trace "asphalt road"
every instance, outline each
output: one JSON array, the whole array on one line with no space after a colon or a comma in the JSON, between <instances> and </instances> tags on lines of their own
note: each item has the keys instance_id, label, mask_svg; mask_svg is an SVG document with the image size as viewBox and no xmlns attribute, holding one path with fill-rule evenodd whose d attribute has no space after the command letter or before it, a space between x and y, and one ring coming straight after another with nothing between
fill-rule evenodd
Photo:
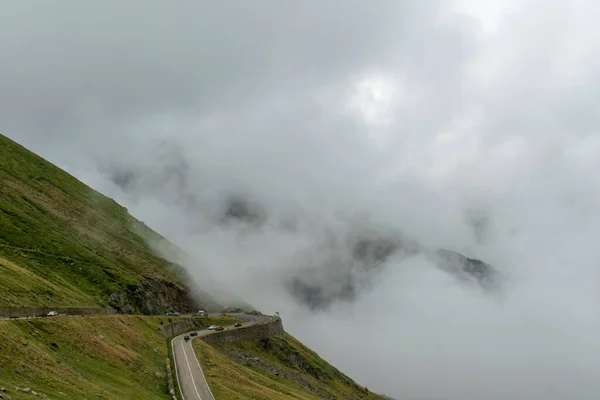
<instances>
[{"instance_id":1,"label":"asphalt road","mask_svg":"<svg viewBox=\"0 0 600 400\"><path fill-rule=\"evenodd\" d=\"M186 333L175 337L172 341L172 346L177 378L181 393L184 400L215 400L213 395L205 379L202 369L193 349L192 345L193 337L189 342L185 342L184 337L190 333ZM269 316L240 314L229 314L245 320L242 327L261 323L273 319ZM198 330L198 338L213 333L213 331L205 330ZM226 330L241 329L232 326L223 328Z\"/></svg>"},{"instance_id":2,"label":"asphalt road","mask_svg":"<svg viewBox=\"0 0 600 400\"><path fill-rule=\"evenodd\" d=\"M0 317L0 320L27 320L34 319L47 318L68 317L80 317L93 316L91 315L84 315L68 314L70 315L64 314L60 314L56 316L39 316L19 317ZM100 315L104 315L102 314L97 314Z\"/></svg>"}]
</instances>

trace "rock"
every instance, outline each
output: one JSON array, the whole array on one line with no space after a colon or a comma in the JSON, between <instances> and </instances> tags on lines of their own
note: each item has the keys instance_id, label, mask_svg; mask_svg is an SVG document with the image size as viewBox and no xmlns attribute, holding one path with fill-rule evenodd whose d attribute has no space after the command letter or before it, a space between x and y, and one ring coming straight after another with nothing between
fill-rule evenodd
<instances>
[{"instance_id":1,"label":"rock","mask_svg":"<svg viewBox=\"0 0 600 400\"><path fill-rule=\"evenodd\" d=\"M155 374L156 377L159 378L163 378L164 376L164 374L158 371L156 371Z\"/></svg>"},{"instance_id":2,"label":"rock","mask_svg":"<svg viewBox=\"0 0 600 400\"><path fill-rule=\"evenodd\" d=\"M1 386L0 391L5 392L8 390L4 387L2 387Z\"/></svg>"},{"instance_id":3,"label":"rock","mask_svg":"<svg viewBox=\"0 0 600 400\"><path fill-rule=\"evenodd\" d=\"M22 389L22 392L26 393L30 393L31 391L31 389L27 387L27 388Z\"/></svg>"},{"instance_id":4,"label":"rock","mask_svg":"<svg viewBox=\"0 0 600 400\"><path fill-rule=\"evenodd\" d=\"M38 396L38 393L34 391L31 391L31 394L34 396Z\"/></svg>"}]
</instances>

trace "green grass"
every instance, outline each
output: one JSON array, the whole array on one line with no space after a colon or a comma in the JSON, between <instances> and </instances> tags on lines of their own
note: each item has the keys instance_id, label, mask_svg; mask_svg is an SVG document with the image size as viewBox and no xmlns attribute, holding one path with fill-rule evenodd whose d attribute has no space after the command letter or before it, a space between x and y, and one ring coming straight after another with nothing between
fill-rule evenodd
<instances>
[{"instance_id":1,"label":"green grass","mask_svg":"<svg viewBox=\"0 0 600 400\"><path fill-rule=\"evenodd\" d=\"M383 399L383 397L366 390L348 377L322 359L288 334L284 338L272 336L259 342L242 341L238 342L211 344L201 341L194 341L195 349L204 371L209 385L217 400L266 400L275 399L290 400L294 399L307 400L330 398L343 400L358 399Z\"/></svg>"},{"instance_id":2,"label":"green grass","mask_svg":"<svg viewBox=\"0 0 600 400\"><path fill-rule=\"evenodd\" d=\"M153 253L147 242L165 239L131 216L125 208L87 186L62 170L0 134L0 277L0 306L73 306L86 307L111 305L108 301L110 293L120 293L124 303L120 305L130 311L161 312L186 304L185 272ZM176 300L179 304L150 305L156 309L144 309L144 297L153 298L151 291L166 288L174 295L162 297Z\"/></svg>"},{"instance_id":3,"label":"green grass","mask_svg":"<svg viewBox=\"0 0 600 400\"><path fill-rule=\"evenodd\" d=\"M169 338L167 341L167 349L168 357L170 365L171 379L172 379L174 392L177 399L181 400L181 394L177 377L174 360L173 353L172 342L173 338Z\"/></svg>"},{"instance_id":4,"label":"green grass","mask_svg":"<svg viewBox=\"0 0 600 400\"><path fill-rule=\"evenodd\" d=\"M28 387L53 399L109 398L114 399L168 399L168 383L166 371L167 343L160 328L168 323L168 317L124 315L46 318L31 320L0 320L0 387L6 387L12 399L31 398L31 394L15 391L16 387ZM206 321L207 326L211 324L229 325L240 320L232 317L214 317ZM174 323L184 317L169 317Z\"/></svg>"},{"instance_id":5,"label":"green grass","mask_svg":"<svg viewBox=\"0 0 600 400\"><path fill-rule=\"evenodd\" d=\"M140 398L157 399L168 399L165 362L166 358L166 342L160 330L160 322L167 323L162 317L130 316L94 316L90 317L62 317L32 320L0 321L0 386L6 387L13 399L28 398L32 396L14 391L15 387L28 387L53 399L93 398L99 393L103 398L122 399Z\"/></svg>"}]
</instances>

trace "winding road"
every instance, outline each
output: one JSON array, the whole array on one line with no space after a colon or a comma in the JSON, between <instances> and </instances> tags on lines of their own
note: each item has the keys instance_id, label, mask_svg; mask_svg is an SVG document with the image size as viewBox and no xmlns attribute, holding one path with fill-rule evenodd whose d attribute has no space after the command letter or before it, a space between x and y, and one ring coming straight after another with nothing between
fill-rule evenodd
<instances>
[{"instance_id":1,"label":"winding road","mask_svg":"<svg viewBox=\"0 0 600 400\"><path fill-rule=\"evenodd\" d=\"M195 337L191 337L191 341L187 342L183 338L190 333L185 333L174 338L171 342L176 372L177 379L183 400L215 400L213 395L206 381L200 364L194 352L192 342ZM247 326L259 324L274 319L270 316L241 314L228 314L244 320L242 327L238 328L231 326L225 327L226 330L240 329ZM207 330L198 330L198 338L215 332Z\"/></svg>"}]
</instances>

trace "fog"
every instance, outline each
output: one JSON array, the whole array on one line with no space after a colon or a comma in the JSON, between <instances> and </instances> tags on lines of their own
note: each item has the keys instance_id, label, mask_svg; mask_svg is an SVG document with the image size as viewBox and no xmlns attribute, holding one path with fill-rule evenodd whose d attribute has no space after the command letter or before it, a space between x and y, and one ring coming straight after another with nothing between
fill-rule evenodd
<instances>
[{"instance_id":1,"label":"fog","mask_svg":"<svg viewBox=\"0 0 600 400\"><path fill-rule=\"evenodd\" d=\"M4 2L0 7L0 131L128 207L131 213L184 249L193 258L187 266L199 282L214 280L267 314L280 311L286 330L361 384L397 399L596 399L600 393L599 286L600 181L595 176L600 166L599 104L600 28L596 20L600 6L590 1L463 1L360 1L231 3L178 1L81 2L64 0ZM355 232L400 235L427 247L450 249L491 264L505 279L500 292L491 293L435 267L424 254L394 255L369 272L351 269L346 238ZM314 311L291 294L286 279L306 270L333 291L340 269L358 278L354 294ZM223 220L223 206L232 195L257 205L257 220Z\"/></svg>"}]
</instances>

